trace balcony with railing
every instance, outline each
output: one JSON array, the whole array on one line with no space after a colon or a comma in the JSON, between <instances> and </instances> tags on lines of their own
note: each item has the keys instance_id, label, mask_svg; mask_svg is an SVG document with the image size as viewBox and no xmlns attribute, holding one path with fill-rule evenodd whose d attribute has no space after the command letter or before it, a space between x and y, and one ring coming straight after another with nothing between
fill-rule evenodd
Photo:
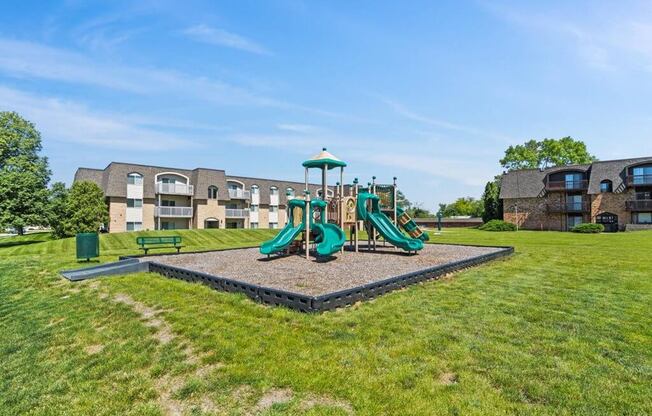
<instances>
[{"instance_id":1,"label":"balcony with railing","mask_svg":"<svg viewBox=\"0 0 652 416\"><path fill-rule=\"evenodd\" d=\"M652 186L652 174L643 174L639 175L627 175L626 180L627 186Z\"/></svg>"},{"instance_id":2,"label":"balcony with railing","mask_svg":"<svg viewBox=\"0 0 652 416\"><path fill-rule=\"evenodd\" d=\"M170 183L156 182L156 193L159 194L185 195L192 195L194 191L194 186L181 183Z\"/></svg>"},{"instance_id":3,"label":"balcony with railing","mask_svg":"<svg viewBox=\"0 0 652 416\"><path fill-rule=\"evenodd\" d=\"M192 207L187 207L165 206L159 206L161 207L156 207L155 214L158 217L175 217L188 218L192 217Z\"/></svg>"},{"instance_id":4,"label":"balcony with railing","mask_svg":"<svg viewBox=\"0 0 652 416\"><path fill-rule=\"evenodd\" d=\"M546 182L546 191L579 191L588 189L588 180L564 180L560 181L550 181Z\"/></svg>"},{"instance_id":5,"label":"balcony with railing","mask_svg":"<svg viewBox=\"0 0 652 416\"><path fill-rule=\"evenodd\" d=\"M241 189L228 189L229 197L232 199L250 199L251 195L251 193L252 192Z\"/></svg>"},{"instance_id":6,"label":"balcony with railing","mask_svg":"<svg viewBox=\"0 0 652 416\"><path fill-rule=\"evenodd\" d=\"M632 200L626 201L626 210L631 211L652 211L652 199L646 199L644 200Z\"/></svg>"},{"instance_id":7,"label":"balcony with railing","mask_svg":"<svg viewBox=\"0 0 652 416\"><path fill-rule=\"evenodd\" d=\"M248 218L249 216L249 209L231 209L227 208L225 214L227 218Z\"/></svg>"},{"instance_id":8,"label":"balcony with railing","mask_svg":"<svg viewBox=\"0 0 652 416\"><path fill-rule=\"evenodd\" d=\"M588 201L583 201L581 202L567 202L547 204L547 211L550 213L577 213L588 212L590 207Z\"/></svg>"}]
</instances>

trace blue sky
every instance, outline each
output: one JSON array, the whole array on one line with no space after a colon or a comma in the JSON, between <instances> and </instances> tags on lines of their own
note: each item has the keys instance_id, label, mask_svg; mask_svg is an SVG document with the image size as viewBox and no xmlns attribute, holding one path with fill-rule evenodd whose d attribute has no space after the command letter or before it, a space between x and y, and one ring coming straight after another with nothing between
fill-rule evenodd
<instances>
[{"instance_id":1,"label":"blue sky","mask_svg":"<svg viewBox=\"0 0 652 416\"><path fill-rule=\"evenodd\" d=\"M348 162L347 182L357 176L365 183L375 174L382 183L396 176L407 197L431 209L458 196L480 196L485 182L501 171L498 161L506 147L533 138L573 136L586 142L591 152L602 159L652 155L652 2L548 1L544 2L470 1L353 2L253 1L221 2L188 0L181 3L150 1L130 2L34 1L6 2L0 15L0 109L18 111L38 125L55 179L70 183L77 166L103 167L112 160L188 168L209 167L226 169L229 174L303 180L302 161L324 147Z\"/></svg>"}]
</instances>

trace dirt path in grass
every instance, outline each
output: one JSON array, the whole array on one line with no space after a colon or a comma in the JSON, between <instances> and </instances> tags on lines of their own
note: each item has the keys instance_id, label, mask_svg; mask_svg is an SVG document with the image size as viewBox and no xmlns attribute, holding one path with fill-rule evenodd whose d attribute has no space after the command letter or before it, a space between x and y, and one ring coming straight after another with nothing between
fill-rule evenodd
<instances>
[{"instance_id":1,"label":"dirt path in grass","mask_svg":"<svg viewBox=\"0 0 652 416\"><path fill-rule=\"evenodd\" d=\"M217 371L224 365L220 363L201 365L201 356L186 342L179 342L186 347L182 350L185 362L195 368L191 372L178 375L165 375L153 381L154 387L158 394L157 404L165 415L178 416L189 414L197 410L212 414L224 413L227 409L221 409L206 393L200 392L185 400L175 397L191 378L205 382L212 372ZM274 388L266 390L253 406L247 406L247 402L253 403L252 399L256 396L256 392L251 386L243 385L234 389L230 394L232 401L241 407L243 414L250 415L256 415L266 412L276 404L288 403L294 399L295 395L292 389L286 388L280 389ZM162 346L175 340L182 341L169 324L162 316L163 311L152 308L123 293L118 293L109 300L129 307L138 314L145 325L154 329L153 336L158 342ZM308 395L297 401L297 406L302 413L307 411L316 406L324 406L339 409L350 415L354 414L353 409L349 403L324 396ZM101 346L92 346L88 348L94 353L101 350ZM107 299L109 294L101 292L100 297ZM247 410L242 408L251 407Z\"/></svg>"}]
</instances>

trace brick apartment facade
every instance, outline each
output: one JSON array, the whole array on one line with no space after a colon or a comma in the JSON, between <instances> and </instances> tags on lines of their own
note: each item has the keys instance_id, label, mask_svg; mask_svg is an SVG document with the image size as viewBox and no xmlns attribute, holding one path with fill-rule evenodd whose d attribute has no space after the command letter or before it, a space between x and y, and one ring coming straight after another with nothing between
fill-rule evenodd
<instances>
[{"instance_id":1,"label":"brick apartment facade","mask_svg":"<svg viewBox=\"0 0 652 416\"><path fill-rule=\"evenodd\" d=\"M167 229L245 228L280 228L286 224L287 192L300 196L305 188L305 183L226 175L225 170L198 168L193 170L113 162L103 169L79 168L75 175L74 181L92 181L100 186L104 192L110 215L109 232ZM317 195L322 191L319 185L310 185L311 195Z\"/></svg>"},{"instance_id":2,"label":"brick apartment facade","mask_svg":"<svg viewBox=\"0 0 652 416\"><path fill-rule=\"evenodd\" d=\"M509 172L503 175L500 197L504 205L504 220L516 224L522 229L563 231L571 229L574 225L585 222L602 223L608 231L652 229L652 157L595 162L591 164L557 167L542 170L538 169L518 170Z\"/></svg>"}]
</instances>

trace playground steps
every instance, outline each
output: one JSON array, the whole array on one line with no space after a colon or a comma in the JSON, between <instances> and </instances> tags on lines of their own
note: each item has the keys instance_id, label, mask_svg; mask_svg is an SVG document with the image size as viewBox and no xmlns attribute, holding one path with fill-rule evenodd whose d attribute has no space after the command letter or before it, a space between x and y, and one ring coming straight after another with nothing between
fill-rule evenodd
<instances>
[{"instance_id":1,"label":"playground steps","mask_svg":"<svg viewBox=\"0 0 652 416\"><path fill-rule=\"evenodd\" d=\"M398 208L396 213L398 214L397 219L398 224L406 231L411 238L420 239L423 241L428 241L429 237L427 233L424 233L421 229L411 217L407 212L402 209Z\"/></svg>"}]
</instances>

